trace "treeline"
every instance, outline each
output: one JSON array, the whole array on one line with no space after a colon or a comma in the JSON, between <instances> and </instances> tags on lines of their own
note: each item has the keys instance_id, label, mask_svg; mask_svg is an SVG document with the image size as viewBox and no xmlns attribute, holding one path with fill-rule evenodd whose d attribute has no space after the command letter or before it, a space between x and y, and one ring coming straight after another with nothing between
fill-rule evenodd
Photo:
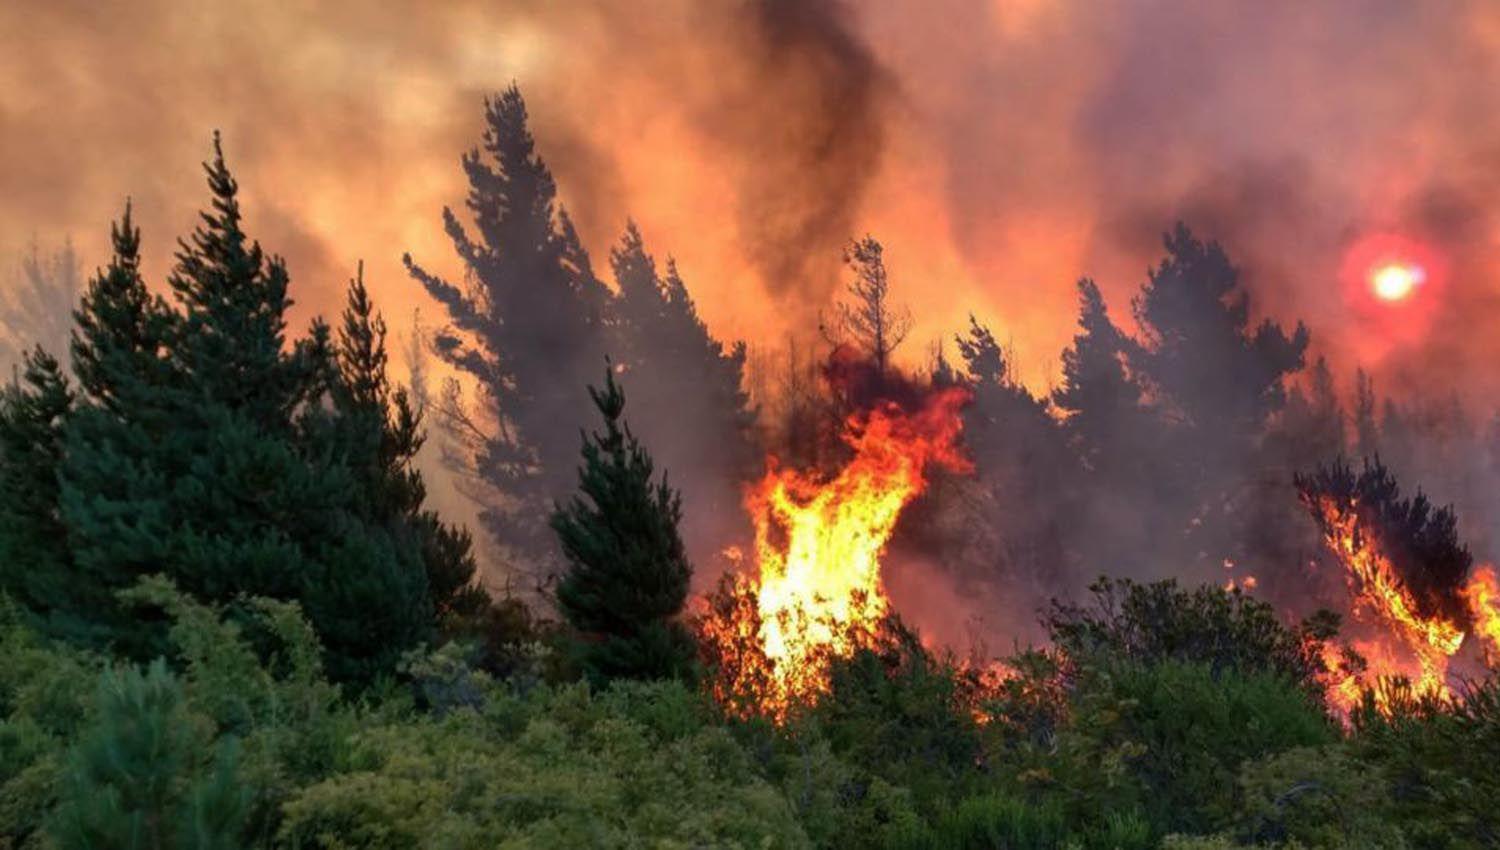
<instances>
[{"instance_id":1,"label":"treeline","mask_svg":"<svg viewBox=\"0 0 1500 850\"><path fill-rule=\"evenodd\" d=\"M1179 227L1135 304L1142 339L1118 329L1093 284L1081 283L1082 322L1058 391L1040 399L1014 380L1010 353L977 320L957 340L958 364L941 357L915 378L894 364L910 325L875 239L850 244L851 286L816 356L786 359L784 390L755 412L745 391L745 350L711 338L671 262L658 266L632 227L611 255L614 288L595 276L531 139L515 89L487 104L484 146L464 158L471 222L444 216L466 274L461 286L407 264L450 314L433 348L479 390L475 404L451 385L427 406L388 374L385 325L357 272L338 322L288 330L289 271L246 232L236 184L215 139L207 206L161 290L142 279L139 234L128 207L113 229L113 257L82 287L64 352L35 348L0 397L0 846L86 848L641 846L968 848L1494 847L1500 695L1492 677L1448 703L1390 681L1346 719L1329 710L1322 662L1339 624L1325 613L1288 627L1269 603L1211 585L1099 581L1089 601L1046 608L1042 649L1017 652L994 671L931 649L897 620L829 671L827 694L780 724L733 718L704 694L705 669L687 610L695 517L740 517L736 486L765 445L809 465L838 463L842 416L878 398L961 382L972 392L965 431L979 474L943 479L903 526L897 546L922 550L975 585L1025 577L1038 588L1062 586L1096 562L1134 571L1263 553L1265 528L1313 529L1290 491L1291 473L1342 448L1342 415L1317 367L1308 391L1287 388L1305 360L1307 332L1255 324L1225 252ZM417 464L427 413L483 500L483 529L531 572L561 621L481 587L469 536L432 512ZM1423 511L1406 530L1442 545L1410 548L1436 588L1468 567L1449 513ZM1363 488L1388 495L1394 518L1415 516L1382 470L1359 478L1337 464L1306 493ZM1281 486L1247 472L1284 469Z\"/></svg>"}]
</instances>

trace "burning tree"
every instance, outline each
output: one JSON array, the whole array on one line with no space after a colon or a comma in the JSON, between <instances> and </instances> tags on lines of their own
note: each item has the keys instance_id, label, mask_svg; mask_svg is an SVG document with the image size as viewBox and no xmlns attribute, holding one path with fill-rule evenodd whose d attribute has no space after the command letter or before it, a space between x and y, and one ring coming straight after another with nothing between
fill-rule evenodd
<instances>
[{"instance_id":1,"label":"burning tree","mask_svg":"<svg viewBox=\"0 0 1500 850\"><path fill-rule=\"evenodd\" d=\"M914 411L887 400L847 419L843 437L853 457L832 476L780 467L773 456L763 477L746 499L755 525L754 554L756 577L729 578L698 625L714 675L709 685L725 706L740 714L764 714L780 719L795 706L813 701L827 689L827 665L830 658L845 657L872 639L889 611L879 560L904 508L925 489L927 469L934 464L961 471L969 465L956 447L962 423L959 411L969 396L963 389L951 387L933 391Z\"/></svg>"},{"instance_id":2,"label":"burning tree","mask_svg":"<svg viewBox=\"0 0 1500 850\"><path fill-rule=\"evenodd\" d=\"M1379 460L1366 461L1357 475L1347 463L1338 461L1295 479L1300 498L1317 523L1326 543L1345 568L1356 615L1364 614L1391 632L1415 660L1415 669L1380 640L1356 643L1361 653L1368 656L1373 676L1405 675L1413 679L1418 693L1446 699L1451 695L1447 681L1449 661L1462 647L1468 630L1477 623L1482 634L1489 636L1495 624L1494 569L1483 566L1470 577L1472 555L1457 537L1456 516L1450 507L1435 509L1423 493L1403 499L1394 476ZM1345 706L1360 692L1346 681L1333 683L1333 690ZM1363 671L1330 664L1347 679Z\"/></svg>"}]
</instances>

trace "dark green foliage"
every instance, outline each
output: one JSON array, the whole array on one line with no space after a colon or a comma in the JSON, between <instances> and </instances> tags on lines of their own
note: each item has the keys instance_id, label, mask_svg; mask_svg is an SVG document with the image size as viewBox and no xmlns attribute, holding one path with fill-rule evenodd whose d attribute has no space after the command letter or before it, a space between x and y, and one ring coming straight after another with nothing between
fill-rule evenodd
<instances>
[{"instance_id":1,"label":"dark green foliage","mask_svg":"<svg viewBox=\"0 0 1500 850\"><path fill-rule=\"evenodd\" d=\"M1005 795L992 793L965 798L930 824L904 827L887 839L884 846L893 850L991 850L998 847L1007 850L1056 850L1060 848L1077 848L1081 850L1145 850L1156 847L1147 824L1138 815L1111 815L1104 818L1102 825L1080 829L1064 807L1054 799L1031 803Z\"/></svg>"},{"instance_id":2,"label":"dark green foliage","mask_svg":"<svg viewBox=\"0 0 1500 850\"><path fill-rule=\"evenodd\" d=\"M64 429L75 397L56 360L39 348L26 356L23 377L0 389L0 495L0 587L37 620L56 628L77 627L79 589L69 581L67 553L63 543L67 532L58 514L59 489L56 475L64 453Z\"/></svg>"},{"instance_id":3,"label":"dark green foliage","mask_svg":"<svg viewBox=\"0 0 1500 850\"><path fill-rule=\"evenodd\" d=\"M570 567L557 586L557 605L580 635L578 650L589 679L599 683L618 678L665 678L689 676L696 649L685 627L676 620L686 600L692 571L677 529L681 513L680 496L668 485L665 474L656 482L651 458L621 420L625 399L609 368L604 388L589 391L605 423L605 431L585 437L579 479L580 495L555 511L552 522Z\"/></svg>"},{"instance_id":4,"label":"dark green foliage","mask_svg":"<svg viewBox=\"0 0 1500 850\"><path fill-rule=\"evenodd\" d=\"M1396 685L1390 701L1391 715L1385 716L1368 704L1353 717L1357 734L1349 748L1361 762L1379 766L1389 781L1388 821L1400 824L1414 847L1482 848L1500 845L1500 813L1493 804L1500 796L1500 693L1500 678L1493 673L1488 678L1462 686L1455 704L1446 705L1431 696L1416 696L1409 686Z\"/></svg>"},{"instance_id":5,"label":"dark green foliage","mask_svg":"<svg viewBox=\"0 0 1500 850\"><path fill-rule=\"evenodd\" d=\"M236 848L250 803L236 773L237 742L227 737L215 750L208 745L210 733L200 718L187 713L181 685L159 660L145 671L132 667L107 671L101 683L94 724L83 732L65 776L62 798L49 830L60 847L69 850L167 850L171 848Z\"/></svg>"},{"instance_id":6,"label":"dark green foliage","mask_svg":"<svg viewBox=\"0 0 1500 850\"><path fill-rule=\"evenodd\" d=\"M421 440L418 421L401 394L388 391L382 329L359 282L336 344L319 321L303 339L287 339L288 275L279 258L267 256L243 231L238 190L215 139L215 158L205 166L213 203L190 240L182 242L171 281L176 310L150 294L140 276L139 235L128 210L113 231L114 257L90 284L77 312L72 357L83 393L62 427L62 451L53 453L52 490L34 489L38 499L52 499L61 529L48 543L61 566L48 574L75 591L63 618L8 581L20 603L59 621L57 632L143 660L164 651L164 622L118 603L113 593L159 571L197 598L224 604L245 593L301 602L327 647L330 670L338 679L366 681L392 668L402 652L433 634L435 614L482 608L483 600L470 585L473 572L467 537L423 509L423 486L410 461ZM15 510L37 510L12 499Z\"/></svg>"},{"instance_id":7,"label":"dark green foliage","mask_svg":"<svg viewBox=\"0 0 1500 850\"><path fill-rule=\"evenodd\" d=\"M1205 664L1166 661L1152 665L1128 664L1090 672L1075 706L1078 714L1067 734L1084 739L1069 745L1082 752L1118 755L1120 775L1114 793L1145 812L1156 833L1212 831L1225 825L1234 811L1234 780L1243 764L1295 747L1325 744L1336 739L1336 729L1315 697L1284 677L1264 672L1217 673ZM1095 766L1102 777L1109 773L1109 759L1097 763L1090 757L1081 767Z\"/></svg>"},{"instance_id":8,"label":"dark green foliage","mask_svg":"<svg viewBox=\"0 0 1500 850\"><path fill-rule=\"evenodd\" d=\"M891 784L908 787L920 802L937 800L963 786L980 757L980 739L972 709L976 706L977 684L952 659L934 655L922 646L916 634L894 619L884 622L874 642L846 659L835 659L829 666L829 695L814 708L810 718L823 732L835 752L848 763Z\"/></svg>"},{"instance_id":9,"label":"dark green foliage","mask_svg":"<svg viewBox=\"0 0 1500 850\"><path fill-rule=\"evenodd\" d=\"M368 523L387 529L408 569L425 571L430 601L440 619L471 617L488 605L488 595L474 583L476 568L467 531L443 523L436 513L425 509L426 487L414 461L424 441L420 415L415 411L404 388L392 389L387 376L386 325L374 309L364 285L362 272L351 282L336 345L338 377L333 394L337 433L355 477L354 499Z\"/></svg>"},{"instance_id":10,"label":"dark green foliage","mask_svg":"<svg viewBox=\"0 0 1500 850\"><path fill-rule=\"evenodd\" d=\"M1330 506L1341 520L1353 514L1357 548L1374 548L1386 556L1416 602L1417 612L1424 617L1442 616L1456 622L1466 622L1469 614L1459 593L1474 559L1457 535L1457 517L1451 507L1436 509L1423 493L1403 499L1395 477L1378 459L1366 459L1358 475L1341 457L1309 474L1296 476L1295 482L1302 501L1325 534L1329 532L1327 510Z\"/></svg>"},{"instance_id":11,"label":"dark green foliage","mask_svg":"<svg viewBox=\"0 0 1500 850\"><path fill-rule=\"evenodd\" d=\"M1091 585L1092 604L1082 606L1054 601L1044 622L1055 645L1075 664L1125 661L1150 665L1168 661L1201 663L1218 672L1264 673L1282 677L1316 693L1319 688L1317 642L1332 637L1338 627L1337 617L1322 611L1295 630L1285 627L1272 606L1243 593L1207 586L1185 591L1173 579L1144 585L1128 579L1100 578Z\"/></svg>"}]
</instances>

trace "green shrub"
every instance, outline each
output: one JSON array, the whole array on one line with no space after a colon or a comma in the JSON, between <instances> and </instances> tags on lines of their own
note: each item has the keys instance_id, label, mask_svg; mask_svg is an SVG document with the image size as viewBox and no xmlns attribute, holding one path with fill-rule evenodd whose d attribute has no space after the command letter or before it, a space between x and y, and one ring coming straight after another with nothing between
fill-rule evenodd
<instances>
[{"instance_id":1,"label":"green shrub","mask_svg":"<svg viewBox=\"0 0 1500 850\"><path fill-rule=\"evenodd\" d=\"M1072 723L1059 734L1058 754L1050 786L1082 796L1085 808L1121 811L1139 807L1158 835L1170 832L1209 832L1221 827L1233 813L1235 779L1243 763L1296 747L1331 743L1337 733L1316 699L1286 679L1269 673L1218 674L1204 664L1169 661L1153 665L1121 664L1090 672L1075 696Z\"/></svg>"},{"instance_id":2,"label":"green shrub","mask_svg":"<svg viewBox=\"0 0 1500 850\"><path fill-rule=\"evenodd\" d=\"M237 751L233 737L224 739L218 747L211 745L212 729L208 718L192 713L184 703L182 686L160 660L144 671L134 666L108 670L102 676L94 723L86 730L72 752L63 785L63 794L48 831L63 850L168 850L172 848L237 848L249 802L235 771Z\"/></svg>"},{"instance_id":3,"label":"green shrub","mask_svg":"<svg viewBox=\"0 0 1500 850\"><path fill-rule=\"evenodd\" d=\"M1077 664L1125 660L1148 664L1169 660L1200 663L1217 672L1228 669L1252 673L1274 673L1287 678L1313 692L1321 692L1317 676L1323 671L1316 652L1317 642L1331 638L1337 631L1338 617L1323 610L1296 629L1287 629L1271 605L1243 594L1208 585L1192 590L1181 589L1173 579L1144 585L1128 579L1100 578L1091 585L1092 603L1084 606L1054 602L1044 622L1056 647Z\"/></svg>"},{"instance_id":4,"label":"green shrub","mask_svg":"<svg viewBox=\"0 0 1500 850\"><path fill-rule=\"evenodd\" d=\"M1378 765L1357 762L1342 744L1313 748L1297 748L1245 766L1240 777L1241 795L1233 832L1243 840L1257 844L1289 842L1311 848L1366 848L1370 850L1400 850L1409 846L1391 810L1392 798L1388 779Z\"/></svg>"},{"instance_id":5,"label":"green shrub","mask_svg":"<svg viewBox=\"0 0 1500 850\"><path fill-rule=\"evenodd\" d=\"M1414 847L1472 848L1500 846L1500 812L1493 804L1500 796L1500 676L1491 674L1490 678L1463 686L1452 704L1413 693L1409 687L1389 690L1389 716L1368 705L1354 714L1355 734L1348 747L1361 763L1375 766L1388 778L1392 820L1400 824Z\"/></svg>"},{"instance_id":6,"label":"green shrub","mask_svg":"<svg viewBox=\"0 0 1500 850\"><path fill-rule=\"evenodd\" d=\"M672 682L619 686L596 696L583 684L557 689L542 686L523 694L496 689L486 698L483 713L468 709L371 726L355 735L349 769L301 790L287 803L279 840L288 847L549 847L690 846L793 848L809 846L783 795L757 775L743 748L723 728L710 725L697 695Z\"/></svg>"}]
</instances>

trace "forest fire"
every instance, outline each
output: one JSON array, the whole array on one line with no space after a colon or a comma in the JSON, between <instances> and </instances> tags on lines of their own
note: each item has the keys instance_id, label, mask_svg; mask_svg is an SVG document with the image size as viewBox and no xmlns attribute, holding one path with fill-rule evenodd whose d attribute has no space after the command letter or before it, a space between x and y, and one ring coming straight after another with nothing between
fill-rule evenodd
<instances>
[{"instance_id":1,"label":"forest fire","mask_svg":"<svg viewBox=\"0 0 1500 850\"><path fill-rule=\"evenodd\" d=\"M1329 646L1323 653L1329 699L1344 714L1358 704L1364 691L1373 690L1377 708L1387 711L1390 693L1379 685L1385 680L1402 676L1410 682L1415 695L1448 702L1454 699L1448 676L1450 663L1464 645L1471 622L1479 637L1495 647L1500 639L1500 584L1492 567L1476 568L1461 588L1467 566L1466 551L1454 581L1454 605L1444 606L1421 597L1402 573L1383 533L1378 512L1353 496L1341 498L1328 493L1312 497L1304 490L1304 497L1323 531L1325 540L1345 569L1355 617L1383 630L1373 637L1356 638L1350 643L1364 664L1350 664L1346 655ZM1411 510L1412 502L1403 503L1401 513L1416 518L1413 527L1428 525L1424 500ZM1429 527L1441 527L1440 512Z\"/></svg>"},{"instance_id":2,"label":"forest fire","mask_svg":"<svg viewBox=\"0 0 1500 850\"><path fill-rule=\"evenodd\" d=\"M748 492L746 504L755 525L754 556L756 576L734 576L700 627L719 663L720 683L714 688L724 704L779 719L797 704L811 701L826 689L826 661L845 655L873 636L890 608L881 577L881 556L904 507L924 491L931 464L963 472L969 465L956 446L962 423L958 412L969 396L963 389L950 388L933 392L915 413L887 402L866 413L851 415L841 436L853 455L832 477L781 467L773 456L764 477Z\"/></svg>"}]
</instances>

